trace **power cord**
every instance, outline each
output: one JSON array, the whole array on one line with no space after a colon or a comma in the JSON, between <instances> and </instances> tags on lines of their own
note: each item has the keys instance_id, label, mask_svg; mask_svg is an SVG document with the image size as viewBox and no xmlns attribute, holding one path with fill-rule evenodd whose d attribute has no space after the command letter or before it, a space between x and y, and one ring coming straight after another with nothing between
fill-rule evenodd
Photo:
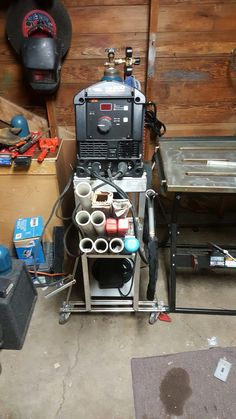
<instances>
[{"instance_id":1,"label":"power cord","mask_svg":"<svg viewBox=\"0 0 236 419\"><path fill-rule=\"evenodd\" d=\"M38 286L48 286L53 284L54 285L59 281L62 279L52 282L48 283L46 282L42 282L38 276L39 272L37 269L37 264L36 262L40 244L43 245L42 240L45 232L53 216L61 204L66 194L69 190L72 184L74 175L74 171L73 170L66 185L64 189L55 202L53 206L50 214L45 224L37 242L35 247L34 258L33 273L34 271L34 279L39 283L35 285Z\"/></svg>"},{"instance_id":2,"label":"power cord","mask_svg":"<svg viewBox=\"0 0 236 419\"><path fill-rule=\"evenodd\" d=\"M133 266L132 265L131 280L129 291L125 294L122 292L120 288L118 288L119 294L123 297L128 297L131 292L133 286L134 280L134 274L135 264L133 260L131 259L129 259L131 262Z\"/></svg>"},{"instance_id":3,"label":"power cord","mask_svg":"<svg viewBox=\"0 0 236 419\"><path fill-rule=\"evenodd\" d=\"M80 235L83 237L82 233L78 225L74 223L76 222L73 220L69 225L66 230L64 234L63 241L64 248L67 255L73 258L76 258L81 256L81 252L80 252L77 254L72 253L68 246L67 239L68 241L68 235L72 228L76 226L76 227L79 231Z\"/></svg>"},{"instance_id":4,"label":"power cord","mask_svg":"<svg viewBox=\"0 0 236 419\"><path fill-rule=\"evenodd\" d=\"M156 103L151 101L145 103L145 107L149 107L150 106L154 108L152 109L146 109L145 114L145 127L149 129L154 133L156 137L160 137L164 135L166 132L166 127L164 123L157 118L157 110Z\"/></svg>"}]
</instances>

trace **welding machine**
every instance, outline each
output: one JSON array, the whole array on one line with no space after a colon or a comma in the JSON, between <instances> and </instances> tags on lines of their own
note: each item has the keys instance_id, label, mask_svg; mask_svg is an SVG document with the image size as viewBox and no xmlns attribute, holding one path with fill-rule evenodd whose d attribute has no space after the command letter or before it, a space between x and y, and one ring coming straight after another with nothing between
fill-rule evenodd
<instances>
[{"instance_id":1,"label":"welding machine","mask_svg":"<svg viewBox=\"0 0 236 419\"><path fill-rule=\"evenodd\" d=\"M144 110L146 99L144 95L139 89L140 84L132 75L132 66L140 63L140 58L132 58L132 48L126 48L126 57L117 59L115 56L115 49L108 49L108 61L104 64L106 68L103 77L101 81L79 92L74 98L76 130L77 150L77 167L76 172L78 177L87 177L94 167L99 168L99 173L103 176L107 177L109 172L113 177L122 168L122 176L139 177L143 175L143 147L144 125ZM120 76L116 67L120 64L124 64L124 81Z\"/></svg>"}]
</instances>

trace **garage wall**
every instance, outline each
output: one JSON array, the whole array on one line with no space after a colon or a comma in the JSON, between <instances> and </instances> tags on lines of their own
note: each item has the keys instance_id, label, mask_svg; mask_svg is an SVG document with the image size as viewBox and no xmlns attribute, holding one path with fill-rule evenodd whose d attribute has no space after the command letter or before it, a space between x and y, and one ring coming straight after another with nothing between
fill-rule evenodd
<instances>
[{"instance_id":1,"label":"garage wall","mask_svg":"<svg viewBox=\"0 0 236 419\"><path fill-rule=\"evenodd\" d=\"M214 0L160 0L159 5L157 43L157 60L153 99L159 103L159 115L165 122L171 135L225 135L236 135L236 73L230 70L231 51L236 47L236 0Z\"/></svg>"},{"instance_id":2,"label":"garage wall","mask_svg":"<svg viewBox=\"0 0 236 419\"><path fill-rule=\"evenodd\" d=\"M56 97L56 112L58 124L74 130L74 118L73 99L74 95L87 86L100 80L103 75L103 63L108 58L104 48L114 47L118 49L117 53L122 57L126 46L132 46L135 54L141 56L141 65L135 67L135 75L142 83L142 89L145 89L146 60L148 40L148 21L149 1L133 0L129 1L121 0L112 1L106 0L80 0L76 1L70 0L61 1L68 10L72 23L73 31L71 47L63 64L61 76L61 85ZM31 92L22 82L22 70L4 36L6 11L4 7L0 12L0 65L3 70L0 74L0 95L40 115L45 116L45 105L43 100Z\"/></svg>"},{"instance_id":3,"label":"garage wall","mask_svg":"<svg viewBox=\"0 0 236 419\"><path fill-rule=\"evenodd\" d=\"M158 105L160 119L167 125L167 135L234 135L236 131L235 111L236 107L236 74L230 68L231 51L236 47L236 0L159 0L156 44L156 69L149 98L155 100ZM73 30L72 44L62 68L61 86L56 97L56 112L58 123L70 129L74 128L73 96L81 89L99 80L103 73L104 49L108 47L117 47L121 55L126 46L132 46L135 54L141 56L142 62L140 66L135 67L135 75L142 81L142 89L145 90L147 48L148 44L149 0L144 1L134 0L127 1L123 0L63 0L72 20ZM4 30L7 4L11 2L6 0L0 5L0 95L42 116L46 116L45 101L31 92L22 82L22 69L5 38Z\"/></svg>"}]
</instances>

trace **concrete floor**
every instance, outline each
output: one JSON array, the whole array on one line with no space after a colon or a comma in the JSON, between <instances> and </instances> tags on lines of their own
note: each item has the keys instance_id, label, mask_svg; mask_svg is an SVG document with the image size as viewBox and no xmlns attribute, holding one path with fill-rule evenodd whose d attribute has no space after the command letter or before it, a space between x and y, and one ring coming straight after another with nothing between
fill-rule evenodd
<instances>
[{"instance_id":1,"label":"concrete floor","mask_svg":"<svg viewBox=\"0 0 236 419\"><path fill-rule=\"evenodd\" d=\"M46 300L41 290L39 296L24 346L21 351L5 351L1 352L2 373L0 377L0 419L134 419L134 411L130 362L132 357L150 356L209 348L209 338L216 337L218 346L236 346L236 317L181 314L171 314L172 323L158 321L152 326L148 324L148 315L144 313L135 314L73 314L67 324L62 326L58 324L58 310L64 296L59 294L55 299ZM233 302L234 292L233 276L221 272L216 282L208 274L204 273L198 283L191 273L183 275L180 280L179 293L181 301L205 305L209 303L213 305L222 306L229 303L236 306ZM160 296L166 301L164 257L162 258L159 279ZM142 280L145 284L146 269L142 269ZM229 277L226 284L222 284L225 277ZM191 281L186 282L191 276L194 286ZM236 304L236 294L234 299Z\"/></svg>"}]
</instances>

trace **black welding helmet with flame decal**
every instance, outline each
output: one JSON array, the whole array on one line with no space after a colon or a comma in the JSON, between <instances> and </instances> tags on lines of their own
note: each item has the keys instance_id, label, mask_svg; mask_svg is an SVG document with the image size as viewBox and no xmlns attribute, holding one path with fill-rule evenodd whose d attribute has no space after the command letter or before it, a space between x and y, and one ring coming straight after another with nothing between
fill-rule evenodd
<instances>
[{"instance_id":1,"label":"black welding helmet with flame decal","mask_svg":"<svg viewBox=\"0 0 236 419\"><path fill-rule=\"evenodd\" d=\"M66 54L70 46L71 41L72 29L70 18L64 6L57 0L45 1L47 0L14 0L8 11L7 17L6 28L7 37L11 45L15 51L21 58L24 69L26 80L34 90L40 93L51 94L57 90L60 82L60 74L62 59Z\"/></svg>"}]
</instances>

